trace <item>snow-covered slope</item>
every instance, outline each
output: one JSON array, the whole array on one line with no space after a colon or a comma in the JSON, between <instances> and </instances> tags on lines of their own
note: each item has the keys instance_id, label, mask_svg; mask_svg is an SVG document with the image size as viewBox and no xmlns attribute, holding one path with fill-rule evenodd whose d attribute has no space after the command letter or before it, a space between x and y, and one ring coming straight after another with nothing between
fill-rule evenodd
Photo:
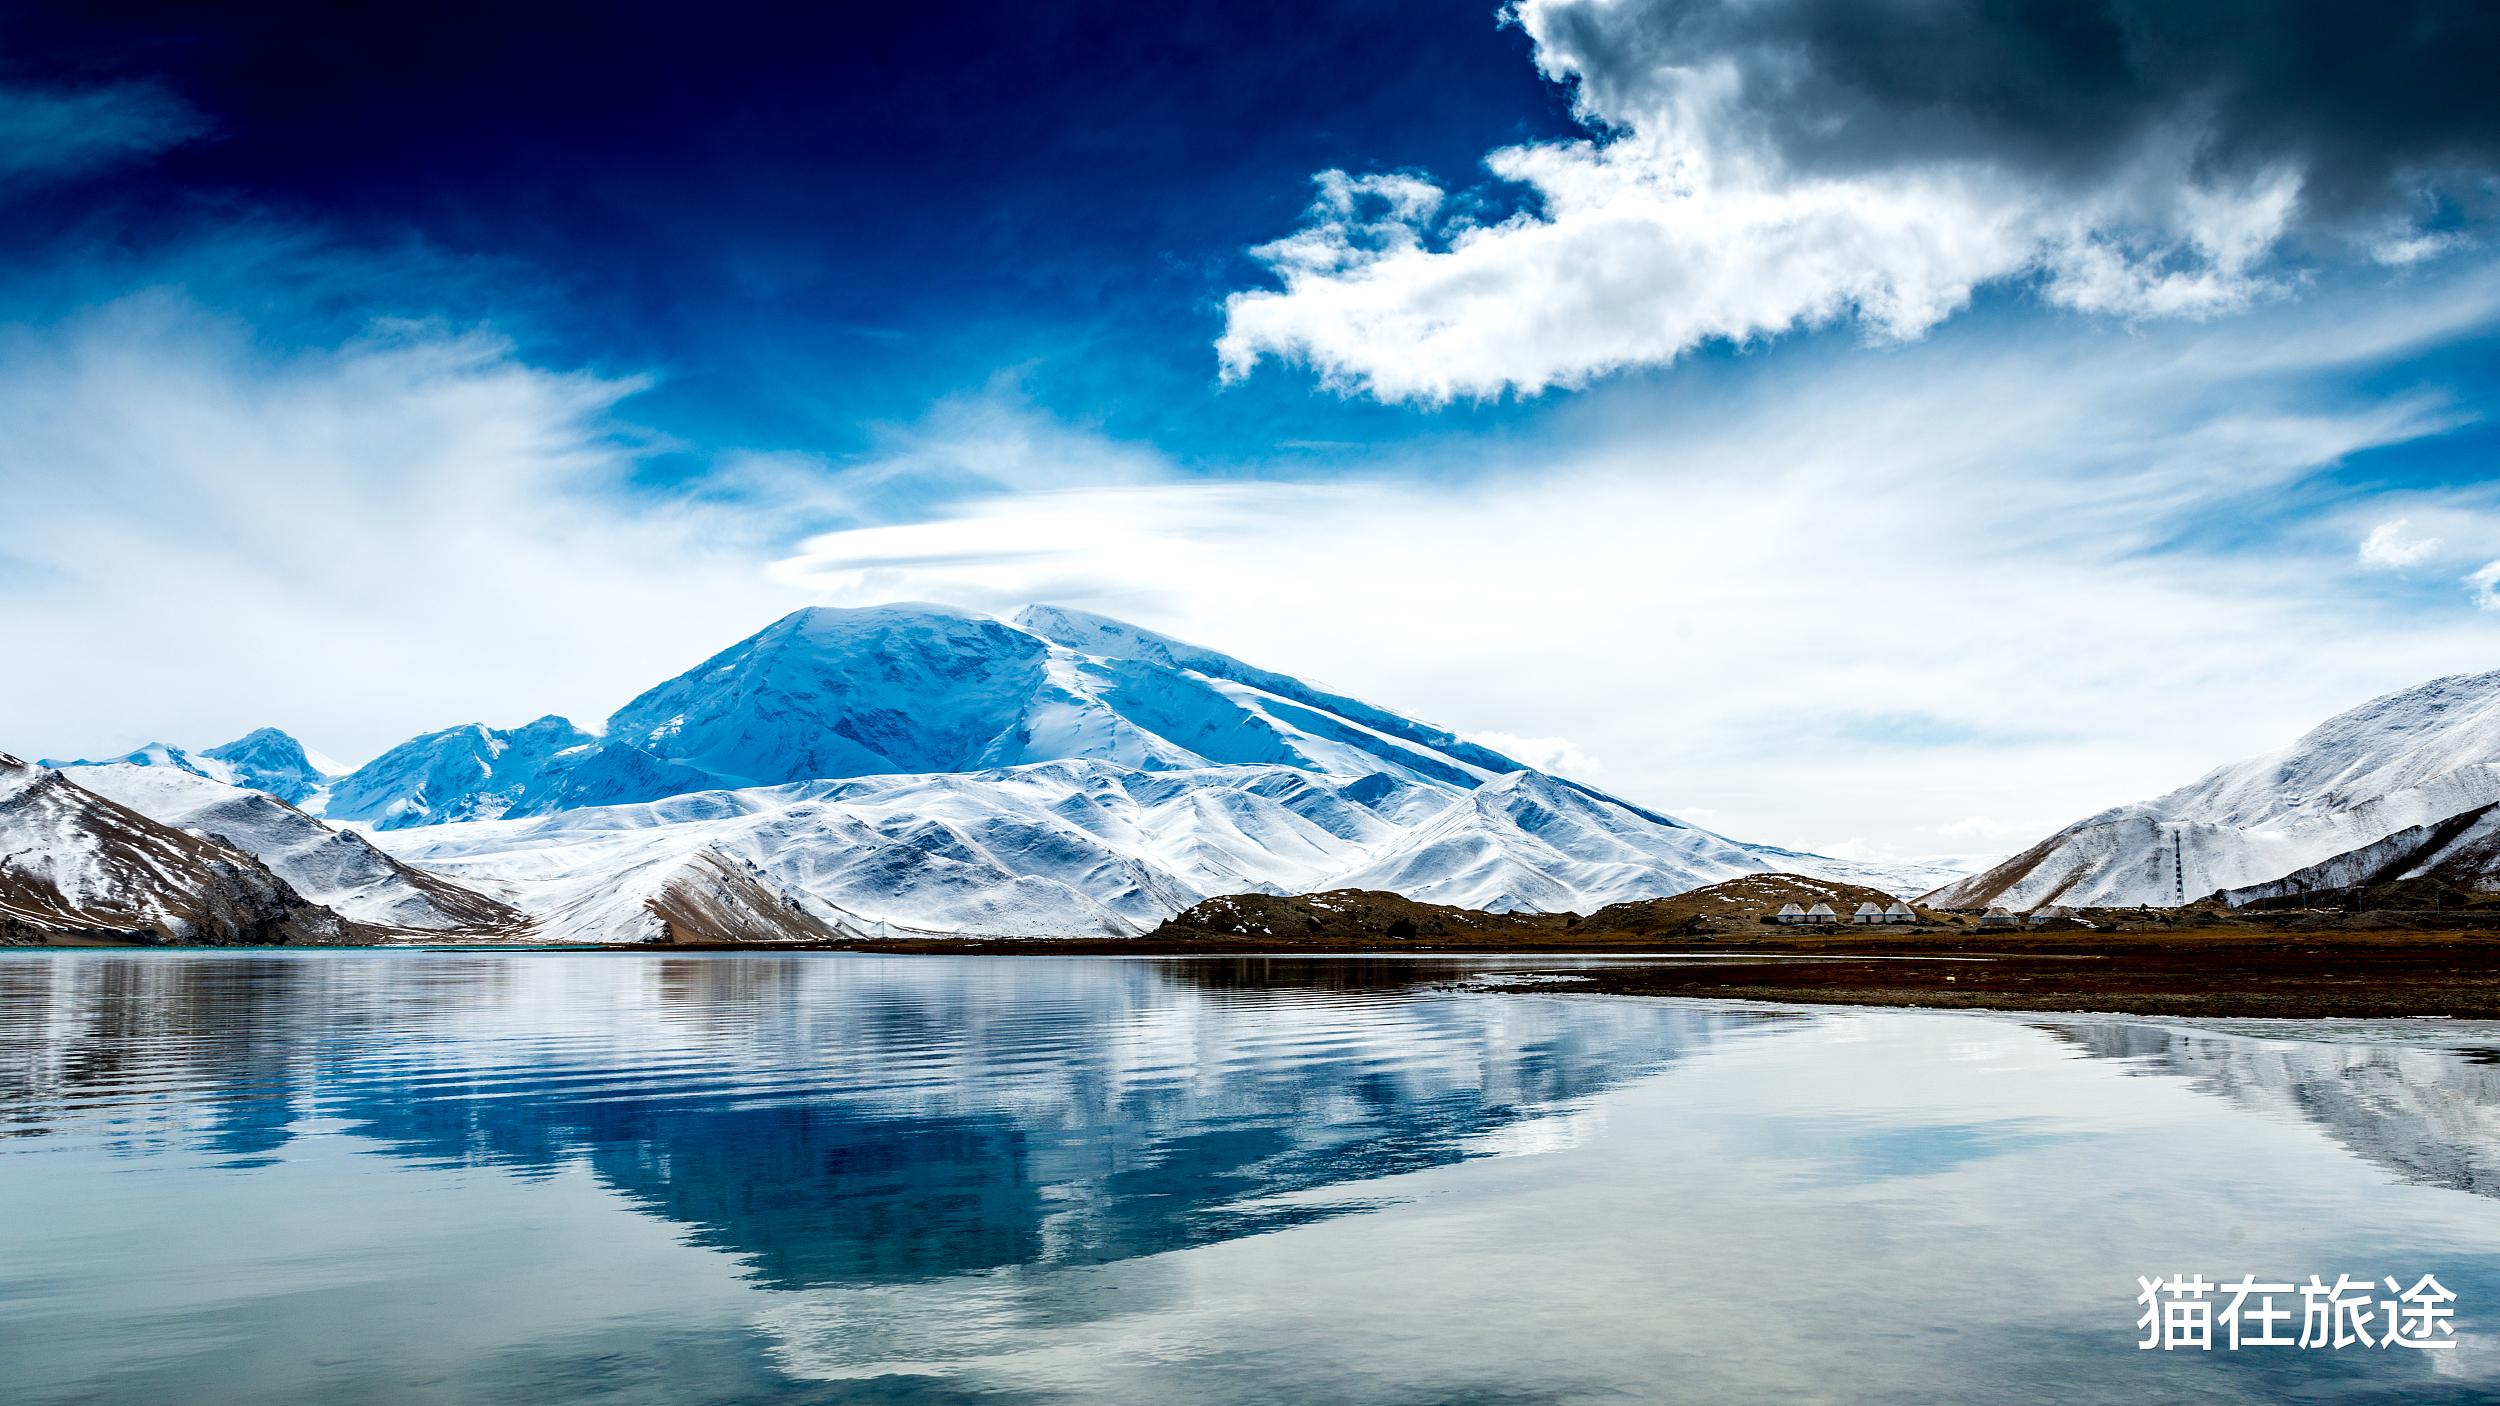
<instances>
[{"instance_id":1,"label":"snow-covered slope","mask_svg":"<svg viewBox=\"0 0 2500 1406\"><path fill-rule=\"evenodd\" d=\"M1462 795L1437 816L1322 887L1385 890L1426 901L1505 912L1589 911L1609 903L1668 895L1769 867L1745 846L1703 830L1656 817L1537 772L1518 771Z\"/></svg>"},{"instance_id":2,"label":"snow-covered slope","mask_svg":"<svg viewBox=\"0 0 2500 1406\"><path fill-rule=\"evenodd\" d=\"M536 915L550 940L588 940L647 928L639 916L662 883L693 855L714 851L750 865L762 884L803 904L821 921L860 932L879 922L908 931L1024 935L1133 935L1210 893L1320 888L1347 857L1391 841L1403 828L1385 813L1411 813L1414 786L1342 783L1288 768L1217 768L1188 772L1149 772L1105 762L1062 761L979 772L857 778L688 795L635 805L579 809L539 818L384 832L376 837L401 857L505 895Z\"/></svg>"},{"instance_id":3,"label":"snow-covered slope","mask_svg":"<svg viewBox=\"0 0 2500 1406\"><path fill-rule=\"evenodd\" d=\"M608 721L607 742L707 774L715 786L736 787L854 776L975 771L1054 760L1089 759L1149 770L1281 764L1344 777L1380 772L1470 786L1521 764L1450 735L1116 622L1066 611L1029 609L1010 623L943 606L910 604L852 610L808 609L793 614L627 704Z\"/></svg>"},{"instance_id":4,"label":"snow-covered slope","mask_svg":"<svg viewBox=\"0 0 2500 1406\"><path fill-rule=\"evenodd\" d=\"M804 608L625 704L596 739L554 716L508 732L473 724L415 738L337 782L324 815L386 829L655 800L674 794L873 775L958 773L1066 759L1100 760L1149 771L1231 765L1291 766L1344 778L1378 773L1469 788L1523 765L1442 731L1180 642L1082 612L1033 607L1012 623L937 604L900 604L863 609Z\"/></svg>"},{"instance_id":5,"label":"snow-covered slope","mask_svg":"<svg viewBox=\"0 0 2500 1406\"><path fill-rule=\"evenodd\" d=\"M79 786L162 823L251 854L307 898L361 924L399 931L494 936L516 931L527 919L506 905L390 858L357 833L337 829L270 795L229 785L177 768L128 765L96 765L77 772Z\"/></svg>"},{"instance_id":6,"label":"snow-covered slope","mask_svg":"<svg viewBox=\"0 0 2500 1406\"><path fill-rule=\"evenodd\" d=\"M2423 880L2470 894L2500 891L2500 802L2464 811L2432 824L2407 827L2376 842L2294 871L2275 881L2222 891L2221 898L2234 907L2265 900L2363 890L2377 890L2387 885Z\"/></svg>"},{"instance_id":7,"label":"snow-covered slope","mask_svg":"<svg viewBox=\"0 0 2500 1406\"><path fill-rule=\"evenodd\" d=\"M310 902L248 854L222 843L184 833L78 786L60 774L0 753L0 940L126 939L219 944L336 942L351 934L335 913Z\"/></svg>"},{"instance_id":8,"label":"snow-covered slope","mask_svg":"<svg viewBox=\"0 0 2500 1406\"><path fill-rule=\"evenodd\" d=\"M1008 622L940 605L799 610L624 705L596 738L555 716L507 731L472 724L411 739L330 785L323 817L365 826L397 857L515 903L554 940L659 940L746 917L788 932L904 930L1019 935L1138 934L1207 895L1368 886L1505 909L1592 909L1758 871L1808 872L1912 893L1938 879L1737 842L1523 764L1452 733L1200 647L1096 615L1037 605Z\"/></svg>"},{"instance_id":9,"label":"snow-covered slope","mask_svg":"<svg viewBox=\"0 0 2500 1406\"><path fill-rule=\"evenodd\" d=\"M566 719L550 715L514 729L500 730L472 724L421 735L397 746L335 782L321 813L331 819L364 822L383 828L495 818L508 812L558 755L594 741Z\"/></svg>"},{"instance_id":10,"label":"snow-covered slope","mask_svg":"<svg viewBox=\"0 0 2500 1406\"><path fill-rule=\"evenodd\" d=\"M280 729L263 727L226 744L193 752L156 742L119 757L99 760L43 761L40 765L55 768L121 765L171 769L272 795L290 804L318 806L338 768L305 748L302 743Z\"/></svg>"},{"instance_id":11,"label":"snow-covered slope","mask_svg":"<svg viewBox=\"0 0 2500 1406\"><path fill-rule=\"evenodd\" d=\"M1187 742L1211 762L1284 762L1342 774L1388 766L1465 786L1524 769L1520 762L1442 730L1204 648L1099 615L1054 606L1032 605L1013 617L1018 626L1085 656L1145 667L1122 672L1125 678L1142 681L1173 672L1203 680L1225 703L1217 710L1247 733L1208 747L1217 730L1200 718ZM1273 738L1280 751L1272 754L1263 744ZM1245 741L1258 755L1240 754Z\"/></svg>"},{"instance_id":12,"label":"snow-covered slope","mask_svg":"<svg viewBox=\"0 0 2500 1406\"><path fill-rule=\"evenodd\" d=\"M536 916L548 941L639 940L657 935L647 915L662 885L696 854L719 853L744 864L770 893L840 931L1052 936L1135 936L1205 897L1240 892L1295 893L1360 886L1501 909L1592 911L1608 903L1674 893L1727 876L1782 869L1747 847L1533 773L1516 773L1474 791L1374 774L1346 781L1295 768L1234 766L1159 772L1094 761L1058 761L979 772L873 777L704 793L527 819L382 832L375 839L403 858L496 893Z\"/></svg>"},{"instance_id":13,"label":"snow-covered slope","mask_svg":"<svg viewBox=\"0 0 2500 1406\"><path fill-rule=\"evenodd\" d=\"M2170 904L2277 880L2299 869L2365 848L2409 827L2430 825L2500 798L2500 672L2443 678L2373 700L2325 722L2285 749L2217 770L2179 791L2085 819L1988 871L1937 890L1925 900L1940 907Z\"/></svg>"}]
</instances>

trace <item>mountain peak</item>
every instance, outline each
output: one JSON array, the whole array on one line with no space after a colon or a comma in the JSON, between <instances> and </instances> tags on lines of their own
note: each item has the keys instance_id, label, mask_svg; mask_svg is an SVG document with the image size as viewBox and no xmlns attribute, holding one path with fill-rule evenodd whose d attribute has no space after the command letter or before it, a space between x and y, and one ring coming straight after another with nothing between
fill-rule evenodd
<instances>
[{"instance_id":1,"label":"mountain peak","mask_svg":"<svg viewBox=\"0 0 2500 1406\"><path fill-rule=\"evenodd\" d=\"M290 750L301 755L305 750L300 741L281 729L269 725L255 729L232 741L206 750L207 754L221 756L237 752L267 749Z\"/></svg>"},{"instance_id":2,"label":"mountain peak","mask_svg":"<svg viewBox=\"0 0 2500 1406\"><path fill-rule=\"evenodd\" d=\"M223 764L228 774L218 780L268 793L290 804L303 804L322 790L341 769L306 748L298 739L278 728L264 726L222 745L204 750L199 756Z\"/></svg>"},{"instance_id":3,"label":"mountain peak","mask_svg":"<svg viewBox=\"0 0 2500 1406\"><path fill-rule=\"evenodd\" d=\"M739 644L794 637L835 638L886 629L921 627L934 629L967 626L998 626L1001 622L986 614L961 607L934 602L904 601L862 606L808 606L789 611Z\"/></svg>"},{"instance_id":4,"label":"mountain peak","mask_svg":"<svg viewBox=\"0 0 2500 1406\"><path fill-rule=\"evenodd\" d=\"M889 773L961 770L998 761L995 746L1021 724L1025 704L1045 683L1046 642L986 615L937 604L902 603L858 608L812 607L794 612L629 702L608 719L608 741L699 769L732 786Z\"/></svg>"},{"instance_id":5,"label":"mountain peak","mask_svg":"<svg viewBox=\"0 0 2500 1406\"><path fill-rule=\"evenodd\" d=\"M169 769L268 794L293 805L302 805L319 795L334 770L314 759L295 738L276 728L263 727L231 742L195 752L156 741L121 755L104 759L46 760L41 764L56 769L116 765Z\"/></svg>"}]
</instances>

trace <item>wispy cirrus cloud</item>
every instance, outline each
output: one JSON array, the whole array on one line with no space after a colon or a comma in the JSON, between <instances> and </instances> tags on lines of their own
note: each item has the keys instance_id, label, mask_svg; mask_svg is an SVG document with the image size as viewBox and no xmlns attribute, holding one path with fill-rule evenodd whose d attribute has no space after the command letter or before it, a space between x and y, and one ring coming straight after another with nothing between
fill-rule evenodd
<instances>
[{"instance_id":1,"label":"wispy cirrus cloud","mask_svg":"<svg viewBox=\"0 0 2500 1406\"><path fill-rule=\"evenodd\" d=\"M254 325L159 288L126 295L50 323L0 326L0 490L17 516L0 573L13 662L2 747L36 754L89 755L159 738L197 746L274 722L351 761L416 731L472 720L511 722L556 709L596 719L640 688L705 656L735 632L797 602L760 575L784 522L772 508L636 490L633 478L652 441L617 412L642 381L533 365L491 330L384 321L336 344L273 347Z\"/></svg>"},{"instance_id":2,"label":"wispy cirrus cloud","mask_svg":"<svg viewBox=\"0 0 2500 1406\"><path fill-rule=\"evenodd\" d=\"M208 128L204 118L178 98L154 84L130 83L74 88L41 88L0 82L0 192L10 183L64 178L152 153L201 135Z\"/></svg>"}]
</instances>

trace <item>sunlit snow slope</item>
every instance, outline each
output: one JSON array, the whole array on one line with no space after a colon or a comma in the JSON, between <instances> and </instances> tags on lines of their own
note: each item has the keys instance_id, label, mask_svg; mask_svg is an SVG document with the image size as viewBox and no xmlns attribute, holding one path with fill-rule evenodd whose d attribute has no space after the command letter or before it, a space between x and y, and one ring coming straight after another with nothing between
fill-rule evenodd
<instances>
[{"instance_id":1,"label":"sunlit snow slope","mask_svg":"<svg viewBox=\"0 0 2500 1406\"><path fill-rule=\"evenodd\" d=\"M2189 786L2150 801L2119 807L2079 822L1990 870L1936 890L1926 901L1940 906L2167 905L2264 884L2376 844L2412 827L2432 825L2500 799L2500 672L2443 678L2373 700L2328 720L2281 751L2219 769ZM2320 870L2319 880L2370 867L2366 857Z\"/></svg>"},{"instance_id":2,"label":"sunlit snow slope","mask_svg":"<svg viewBox=\"0 0 2500 1406\"><path fill-rule=\"evenodd\" d=\"M697 883L726 859L791 913L847 934L895 931L1028 935L1134 935L1200 898L1233 891L1294 892L1359 884L1503 909L1586 909L1772 869L1807 869L1908 891L1926 878L1742 844L1526 766L1444 730L1098 615L1034 606L1008 622L936 605L801 610L626 704L602 734L515 770L511 748L464 744L465 767L432 769L392 797L377 765L339 783L396 855L501 895L538 916L548 937L650 936L651 896L662 882ZM410 819L464 809L492 821L416 826ZM571 726L553 718L533 725L552 737ZM493 739L485 728L432 735Z\"/></svg>"}]
</instances>

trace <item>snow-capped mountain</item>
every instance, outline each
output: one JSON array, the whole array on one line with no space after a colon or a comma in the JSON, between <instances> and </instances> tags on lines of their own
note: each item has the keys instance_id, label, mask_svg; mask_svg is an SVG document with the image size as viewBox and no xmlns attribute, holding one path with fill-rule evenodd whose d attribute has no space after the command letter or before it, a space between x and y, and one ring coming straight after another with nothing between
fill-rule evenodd
<instances>
[{"instance_id":1,"label":"snow-capped mountain","mask_svg":"<svg viewBox=\"0 0 2500 1406\"><path fill-rule=\"evenodd\" d=\"M229 785L173 766L92 765L74 774L78 786L156 821L248 853L307 898L352 921L376 928L405 932L486 934L522 928L528 919L506 905L390 858L355 831L336 829L269 794Z\"/></svg>"},{"instance_id":2,"label":"snow-capped mountain","mask_svg":"<svg viewBox=\"0 0 2500 1406\"><path fill-rule=\"evenodd\" d=\"M2226 767L2165 796L2088 817L1988 871L1938 889L1925 900L1938 906L2170 905L2277 881L2295 872L2372 846L2412 827L2429 827L2500 799L2500 672L2442 678L2370 701L2330 719L2280 751Z\"/></svg>"},{"instance_id":3,"label":"snow-capped mountain","mask_svg":"<svg viewBox=\"0 0 2500 1406\"><path fill-rule=\"evenodd\" d=\"M385 828L496 818L510 811L559 754L586 747L595 740L565 719L550 715L513 729L497 730L476 723L425 734L400 744L334 782L322 814L332 819L365 822Z\"/></svg>"},{"instance_id":4,"label":"snow-capped mountain","mask_svg":"<svg viewBox=\"0 0 2500 1406\"><path fill-rule=\"evenodd\" d=\"M462 820L544 815L585 806L649 801L680 793L876 775L955 773L1082 758L1155 771L1227 765L1285 765L1348 778L1376 773L1467 787L1522 769L1523 764L1448 733L1117 621L1056 608L1031 607L1012 623L940 605L908 604L852 610L802 609L625 704L596 739L556 716L505 732L474 724L417 737L337 782L326 815L392 829Z\"/></svg>"},{"instance_id":5,"label":"snow-capped mountain","mask_svg":"<svg viewBox=\"0 0 2500 1406\"><path fill-rule=\"evenodd\" d=\"M1524 765L1450 733L1205 649L1102 617L1036 606L1005 622L943 606L801 610L626 704L597 741L549 753L537 778L500 774L509 796L496 822L417 827L385 820L375 838L402 858L498 893L541 918L544 937L655 936L658 887L734 870L795 912L836 929L1031 935L1133 935L1211 894L1371 886L1496 908L1585 910L1772 869L1803 869L1909 892L1928 879L1733 841Z\"/></svg>"},{"instance_id":6,"label":"snow-capped mountain","mask_svg":"<svg viewBox=\"0 0 2500 1406\"><path fill-rule=\"evenodd\" d=\"M1037 935L1134 935L1211 893L1321 888L1352 857L1395 842L1412 802L1450 803L1441 789L1387 780L1342 782L1291 767L1229 767L1156 772L1088 759L980 771L858 778L686 795L637 805L579 809L541 818L386 832L376 837L404 859L481 887L495 886L543 918L553 939L652 928L637 915L644 897L695 854L724 854L824 923L861 933L880 923L910 931Z\"/></svg>"},{"instance_id":7,"label":"snow-capped mountain","mask_svg":"<svg viewBox=\"0 0 2500 1406\"><path fill-rule=\"evenodd\" d=\"M1737 842L1521 763L1449 732L1176 639L1085 612L1035 606L1006 621L939 605L800 610L625 704L596 736L552 715L509 731L472 724L422 735L330 783L322 818L359 827L398 860L513 904L550 940L640 940L929 932L1012 935L1130 935L1212 894L1372 886L1487 908L1584 911L1747 874L1789 869L1915 892L1944 875L1867 866Z\"/></svg>"},{"instance_id":8,"label":"snow-capped mountain","mask_svg":"<svg viewBox=\"0 0 2500 1406\"><path fill-rule=\"evenodd\" d=\"M61 774L0 753L0 941L55 941L64 937L220 944L339 942L349 932L336 914L305 899L281 878L237 847L167 826L70 782Z\"/></svg>"},{"instance_id":9,"label":"snow-capped mountain","mask_svg":"<svg viewBox=\"0 0 2500 1406\"><path fill-rule=\"evenodd\" d=\"M119 757L94 760L45 760L39 765L56 768L120 765L170 769L271 795L291 805L318 805L339 769L282 730L265 726L226 744L192 752L155 742Z\"/></svg>"}]
</instances>

